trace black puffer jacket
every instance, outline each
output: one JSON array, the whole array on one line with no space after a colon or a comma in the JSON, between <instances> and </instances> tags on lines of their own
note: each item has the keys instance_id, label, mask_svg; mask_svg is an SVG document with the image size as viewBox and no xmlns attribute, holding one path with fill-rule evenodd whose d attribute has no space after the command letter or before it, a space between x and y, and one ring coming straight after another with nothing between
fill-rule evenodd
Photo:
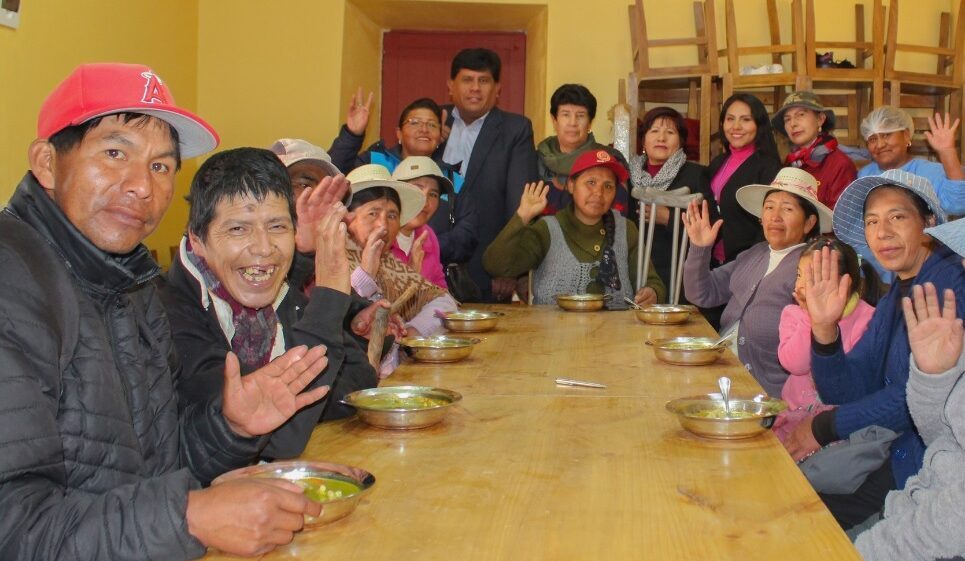
<instances>
[{"instance_id":1,"label":"black puffer jacket","mask_svg":"<svg viewBox=\"0 0 965 561\"><path fill-rule=\"evenodd\" d=\"M179 370L165 313L150 279L158 275L157 267L143 246L124 256L110 255L93 246L68 220L28 172L0 217L0 560L76 560L180 560L204 555L204 546L188 534L185 518L188 490L197 489L219 474L249 462L265 439L241 439L233 435L222 414L219 401L197 404L179 415L174 387Z\"/></svg>"}]
</instances>

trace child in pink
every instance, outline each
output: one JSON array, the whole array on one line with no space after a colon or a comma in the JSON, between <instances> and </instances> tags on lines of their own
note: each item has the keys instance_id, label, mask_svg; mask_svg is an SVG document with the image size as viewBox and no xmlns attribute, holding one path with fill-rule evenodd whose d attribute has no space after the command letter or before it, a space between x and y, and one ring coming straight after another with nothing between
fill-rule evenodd
<instances>
[{"instance_id":1,"label":"child in pink","mask_svg":"<svg viewBox=\"0 0 965 561\"><path fill-rule=\"evenodd\" d=\"M788 409L779 415L773 427L776 436L783 442L800 422L832 407L822 403L815 386L811 372L811 325L805 302L804 285L804 273L810 271L812 254L826 246L837 252L839 263L839 270L847 272L852 280L850 298L839 325L843 350L848 353L863 335L874 313L874 307L865 300L878 301L878 279L870 264L859 265L857 254L850 246L830 238L821 238L809 244L801 254L794 294L797 304L790 304L783 309L779 325L779 338L778 357L781 364L790 374L782 390L782 398L788 405ZM862 281L862 271L865 275Z\"/></svg>"}]
</instances>

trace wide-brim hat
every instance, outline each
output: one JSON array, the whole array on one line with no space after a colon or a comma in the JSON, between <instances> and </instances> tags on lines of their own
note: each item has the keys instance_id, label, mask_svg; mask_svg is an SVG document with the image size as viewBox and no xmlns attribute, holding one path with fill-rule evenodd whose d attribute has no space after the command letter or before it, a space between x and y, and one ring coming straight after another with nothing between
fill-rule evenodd
<instances>
[{"instance_id":1,"label":"wide-brim hat","mask_svg":"<svg viewBox=\"0 0 965 561\"><path fill-rule=\"evenodd\" d=\"M926 178L898 169L892 169L877 175L868 176L856 179L842 192L835 206L833 229L836 236L853 247L868 245L865 235L864 212L865 201L870 192L876 188L887 185L906 189L923 199L935 217L938 225L946 222L946 216L931 184Z\"/></svg>"},{"instance_id":2,"label":"wide-brim hat","mask_svg":"<svg viewBox=\"0 0 965 561\"><path fill-rule=\"evenodd\" d=\"M796 167L787 167L780 170L770 185L754 184L739 188L736 194L737 202L748 212L760 218L767 193L776 190L784 191L796 195L811 204L817 210L819 221L819 226L821 233L826 233L832 230L834 212L818 200L817 195L818 181L809 173Z\"/></svg>"},{"instance_id":3,"label":"wide-brim hat","mask_svg":"<svg viewBox=\"0 0 965 561\"><path fill-rule=\"evenodd\" d=\"M821 127L823 131L829 131L834 129L836 120L834 112L824 106L817 95L809 91L797 91L789 95L785 100L780 109L776 112L771 121L773 129L786 137L788 136L784 124L784 114L790 109L794 107L802 107L820 113L824 113L826 116L825 124Z\"/></svg>"},{"instance_id":4,"label":"wide-brim hat","mask_svg":"<svg viewBox=\"0 0 965 561\"><path fill-rule=\"evenodd\" d=\"M332 162L330 155L322 148L302 139L282 138L275 142L270 148L280 159L286 168L302 161L310 161L317 164L331 176L339 175L341 171Z\"/></svg>"},{"instance_id":5,"label":"wide-brim hat","mask_svg":"<svg viewBox=\"0 0 965 561\"><path fill-rule=\"evenodd\" d=\"M423 156L409 156L401 161L392 173L391 177L396 180L407 182L422 177L433 177L437 179L442 194L454 195L455 191L452 181L444 175L437 163L429 157Z\"/></svg>"},{"instance_id":6,"label":"wide-brim hat","mask_svg":"<svg viewBox=\"0 0 965 561\"><path fill-rule=\"evenodd\" d=\"M624 165L605 149L590 149L581 154L574 162L569 173L569 177L595 167L604 167L610 169L615 175L618 181L621 185L626 183L629 177L629 172Z\"/></svg>"},{"instance_id":7,"label":"wide-brim hat","mask_svg":"<svg viewBox=\"0 0 965 561\"><path fill-rule=\"evenodd\" d=\"M401 201L400 216L400 224L404 225L411 221L425 206L425 196L420 189L402 181L394 180L387 169L383 166L376 164L367 164L359 167L349 173L346 177L350 182L352 196L366 189L383 186L395 190Z\"/></svg>"},{"instance_id":8,"label":"wide-brim hat","mask_svg":"<svg viewBox=\"0 0 965 561\"><path fill-rule=\"evenodd\" d=\"M176 105L168 86L149 67L142 65L114 63L93 63L80 65L63 81L59 84L43 103L39 112L37 138L48 139L67 127L79 125L96 118L119 113L134 113L147 115L165 122L178 133L181 157L187 159L215 150L220 140L213 127L196 115Z\"/></svg>"},{"instance_id":9,"label":"wide-brim hat","mask_svg":"<svg viewBox=\"0 0 965 561\"><path fill-rule=\"evenodd\" d=\"M937 226L926 228L925 233L939 241L953 251L959 255L965 257L965 220L961 219L957 219Z\"/></svg>"}]
</instances>

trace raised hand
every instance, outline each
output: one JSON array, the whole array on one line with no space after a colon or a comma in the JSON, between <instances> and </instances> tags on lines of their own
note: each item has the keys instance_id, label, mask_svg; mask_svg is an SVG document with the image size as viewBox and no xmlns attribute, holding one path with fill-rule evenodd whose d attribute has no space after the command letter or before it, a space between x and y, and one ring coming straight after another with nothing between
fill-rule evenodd
<instances>
[{"instance_id":1,"label":"raised hand","mask_svg":"<svg viewBox=\"0 0 965 561\"><path fill-rule=\"evenodd\" d=\"M205 545L234 555L255 556L266 553L278 546L291 542L295 533L302 529L305 515L316 516L321 515L322 505L306 498L301 487L291 482L280 479L258 478L241 478L204 489L189 491L185 516L189 533Z\"/></svg>"},{"instance_id":2,"label":"raised hand","mask_svg":"<svg viewBox=\"0 0 965 561\"><path fill-rule=\"evenodd\" d=\"M691 244L700 247L709 247L714 245L724 220L718 219L712 226L709 221L709 211L708 202L705 198L699 207L696 201L692 200L689 202L688 207L682 218Z\"/></svg>"},{"instance_id":3,"label":"raised hand","mask_svg":"<svg viewBox=\"0 0 965 561\"><path fill-rule=\"evenodd\" d=\"M351 293L350 268L347 253L347 224L343 221L348 211L341 202L336 202L331 207L331 211L322 218L316 229L315 254L315 286L326 287L347 294Z\"/></svg>"},{"instance_id":4,"label":"raised hand","mask_svg":"<svg viewBox=\"0 0 965 561\"><path fill-rule=\"evenodd\" d=\"M320 345L309 349L304 346L295 347L263 367L245 376L241 376L240 366L237 357L230 351L225 360L223 395L223 413L231 429L240 436L249 437L267 434L279 427L300 410L325 396L329 388L324 386L301 393L322 371L327 365L326 348Z\"/></svg>"},{"instance_id":5,"label":"raised hand","mask_svg":"<svg viewBox=\"0 0 965 561\"><path fill-rule=\"evenodd\" d=\"M448 112L446 109L442 109L441 116L441 135L440 142L445 142L448 138L451 132L451 127L447 124L448 118Z\"/></svg>"},{"instance_id":6,"label":"raised hand","mask_svg":"<svg viewBox=\"0 0 965 561\"><path fill-rule=\"evenodd\" d=\"M417 272L421 273L425 255L424 243L428 236L428 231L423 231L413 242L409 255L409 260L408 264L410 268Z\"/></svg>"},{"instance_id":7,"label":"raised hand","mask_svg":"<svg viewBox=\"0 0 965 561\"><path fill-rule=\"evenodd\" d=\"M370 233L363 248L361 258L361 267L368 275L374 279L379 271L382 254L385 246L385 242L382 238L386 233L385 228L375 228Z\"/></svg>"},{"instance_id":8,"label":"raised hand","mask_svg":"<svg viewBox=\"0 0 965 561\"><path fill-rule=\"evenodd\" d=\"M635 303L641 306L645 306L655 304L657 303L657 295L653 288L645 286L635 293L634 299Z\"/></svg>"},{"instance_id":9,"label":"raised hand","mask_svg":"<svg viewBox=\"0 0 965 561\"><path fill-rule=\"evenodd\" d=\"M369 120L371 103L373 99L373 92L369 93L367 100L363 104L363 91L360 85L355 95L351 98L346 118L346 125L350 132L358 136L364 135Z\"/></svg>"},{"instance_id":10,"label":"raised hand","mask_svg":"<svg viewBox=\"0 0 965 561\"><path fill-rule=\"evenodd\" d=\"M524 223L528 223L533 219L541 214L546 207L548 202L548 196L549 186L544 185L542 181L534 183L527 183L524 187L517 213Z\"/></svg>"},{"instance_id":11,"label":"raised hand","mask_svg":"<svg viewBox=\"0 0 965 561\"><path fill-rule=\"evenodd\" d=\"M842 316L850 295L850 286L851 280L849 274L839 275L839 253L824 246L820 251L814 253L811 260L810 275L805 272L805 299L812 326L812 331L816 340L821 343L828 344L834 342L838 335L837 324Z\"/></svg>"},{"instance_id":12,"label":"raised hand","mask_svg":"<svg viewBox=\"0 0 965 561\"><path fill-rule=\"evenodd\" d=\"M929 144L936 153L940 153L947 150L955 151L955 133L960 124L960 119L955 119L954 123L951 122L950 114L946 113L943 119L941 114L936 112L934 117L928 116L929 130L924 133Z\"/></svg>"},{"instance_id":13,"label":"raised hand","mask_svg":"<svg viewBox=\"0 0 965 561\"><path fill-rule=\"evenodd\" d=\"M919 370L927 374L940 374L952 368L957 363L963 349L963 321L956 317L956 301L953 289L944 290L944 308L940 307L936 289L932 283L925 283L924 287L915 284L912 290L912 298L904 297L902 302L911 350Z\"/></svg>"},{"instance_id":14,"label":"raised hand","mask_svg":"<svg viewBox=\"0 0 965 561\"><path fill-rule=\"evenodd\" d=\"M349 191L349 183L343 174L334 176L324 177L316 187L304 189L296 201L296 216L297 220L296 235L296 249L302 253L311 253L315 251L315 243L317 232L317 228L322 219L334 210L334 205L342 200Z\"/></svg>"}]
</instances>

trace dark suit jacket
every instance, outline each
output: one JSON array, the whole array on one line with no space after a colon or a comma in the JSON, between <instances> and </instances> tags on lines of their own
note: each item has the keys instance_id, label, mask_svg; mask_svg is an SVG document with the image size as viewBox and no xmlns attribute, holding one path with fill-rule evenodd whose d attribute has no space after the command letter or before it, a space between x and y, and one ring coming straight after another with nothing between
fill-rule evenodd
<instances>
[{"instance_id":1,"label":"dark suit jacket","mask_svg":"<svg viewBox=\"0 0 965 561\"><path fill-rule=\"evenodd\" d=\"M753 154L736 170L722 189L719 202L720 217L724 220L720 235L723 240L725 256L725 262L732 261L739 253L765 239L759 218L745 211L736 200L736 192L741 187L752 184L769 185L782 167L780 160L766 157L758 151ZM713 159L709 166L708 173L711 182L730 154L724 152Z\"/></svg>"},{"instance_id":2,"label":"dark suit jacket","mask_svg":"<svg viewBox=\"0 0 965 561\"><path fill-rule=\"evenodd\" d=\"M491 301L491 279L482 266L482 254L507 222L518 207L524 185L537 179L537 160L531 121L524 116L493 108L486 117L472 151L460 197L464 193L469 194L466 198L476 205L478 228L477 236L478 244L469 263L470 274L482 291L484 300ZM452 125L452 106L445 106L449 116L447 124Z\"/></svg>"}]
</instances>

